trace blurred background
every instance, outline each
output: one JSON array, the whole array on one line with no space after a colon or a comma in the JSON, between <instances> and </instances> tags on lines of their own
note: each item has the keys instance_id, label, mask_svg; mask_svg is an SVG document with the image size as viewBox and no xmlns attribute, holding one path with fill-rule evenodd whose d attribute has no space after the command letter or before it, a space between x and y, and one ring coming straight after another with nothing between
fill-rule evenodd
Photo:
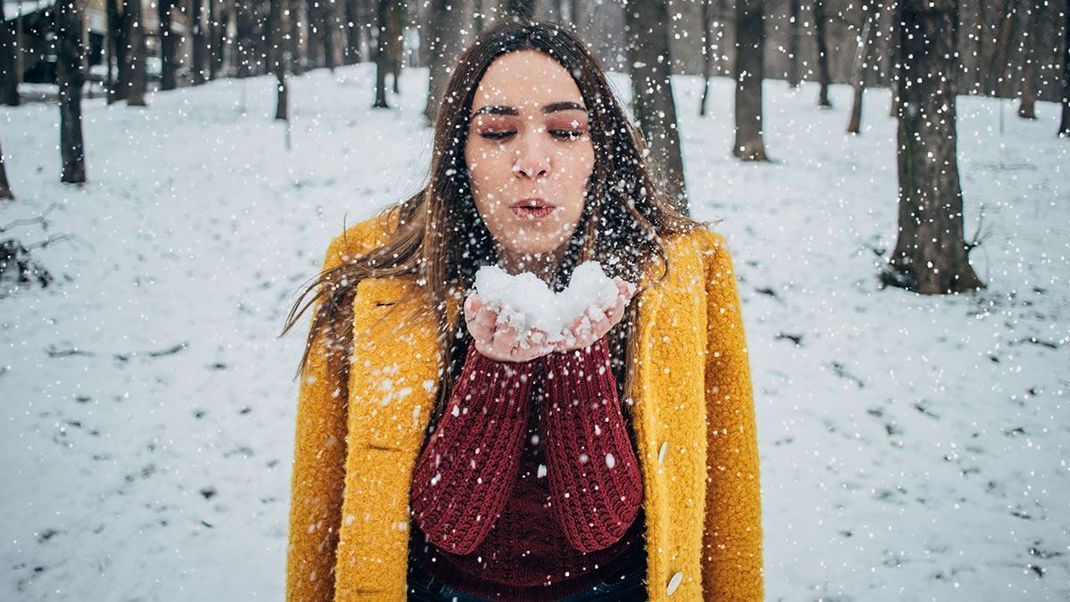
<instances>
[{"instance_id":1,"label":"blurred background","mask_svg":"<svg viewBox=\"0 0 1070 602\"><path fill-rule=\"evenodd\" d=\"M616 93L649 142L663 181L683 209L725 235L733 254L747 331L761 450L767 599L776 600L1070 600L1070 63L1068 0L187 0L4 0L0 41L0 474L0 600L96 600L279 599L283 594L298 363L307 329L276 338L297 295L319 271L328 242L349 226L417 192L425 185L440 91L461 49L499 19L535 17L575 29L609 72Z\"/></svg>"}]
</instances>

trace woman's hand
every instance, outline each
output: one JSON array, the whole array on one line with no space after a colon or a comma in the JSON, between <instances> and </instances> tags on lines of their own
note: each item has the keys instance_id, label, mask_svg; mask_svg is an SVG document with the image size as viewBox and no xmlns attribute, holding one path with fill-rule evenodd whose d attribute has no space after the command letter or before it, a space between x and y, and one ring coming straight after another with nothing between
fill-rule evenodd
<instances>
[{"instance_id":1,"label":"woman's hand","mask_svg":"<svg viewBox=\"0 0 1070 602\"><path fill-rule=\"evenodd\" d=\"M497 324L498 312L486 304L476 294L471 294L464 302L465 318L468 330L474 340L477 351L486 357L497 361L518 362L526 362L548 354L555 350L554 346L546 342L548 336L544 331L534 328L527 329L522 336L514 326Z\"/></svg>"},{"instance_id":2,"label":"woman's hand","mask_svg":"<svg viewBox=\"0 0 1070 602\"><path fill-rule=\"evenodd\" d=\"M616 325L620 322L629 303L636 291L636 286L618 277L614 277L619 291L614 305L602 311L592 308L585 314L576 318L566 330L564 339L556 343L554 350L560 352L586 348L603 337Z\"/></svg>"}]
</instances>

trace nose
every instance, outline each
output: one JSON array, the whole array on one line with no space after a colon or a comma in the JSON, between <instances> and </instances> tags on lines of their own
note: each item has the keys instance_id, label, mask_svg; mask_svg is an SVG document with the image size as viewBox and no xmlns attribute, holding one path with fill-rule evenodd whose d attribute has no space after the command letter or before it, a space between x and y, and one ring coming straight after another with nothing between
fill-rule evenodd
<instances>
[{"instance_id":1,"label":"nose","mask_svg":"<svg viewBox=\"0 0 1070 602\"><path fill-rule=\"evenodd\" d=\"M550 168L550 154L544 147L541 140L542 136L536 135L527 135L517 147L517 156L513 168L513 173L518 176L525 176L529 178L534 178L547 175Z\"/></svg>"}]
</instances>

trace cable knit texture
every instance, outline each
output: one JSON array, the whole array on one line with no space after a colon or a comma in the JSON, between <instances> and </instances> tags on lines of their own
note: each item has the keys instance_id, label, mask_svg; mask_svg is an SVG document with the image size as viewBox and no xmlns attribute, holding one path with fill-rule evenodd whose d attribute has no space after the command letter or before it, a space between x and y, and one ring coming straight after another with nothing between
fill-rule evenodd
<instances>
[{"instance_id":1,"label":"cable knit texture","mask_svg":"<svg viewBox=\"0 0 1070 602\"><path fill-rule=\"evenodd\" d=\"M548 472L555 502L554 513L573 547L584 552L600 550L620 539L633 522L641 506L642 476L618 401L616 382L611 370L607 338L603 337L586 349L546 355L544 359L549 403L541 405L539 409L546 432Z\"/></svg>"},{"instance_id":2,"label":"cable knit texture","mask_svg":"<svg viewBox=\"0 0 1070 602\"><path fill-rule=\"evenodd\" d=\"M411 490L414 540L413 561L452 588L485 598L533 602L558 600L615 576L627 553L642 546L642 525L634 521L641 508L641 476L620 410L553 412L552 422L540 429L530 408L585 408L588 403L573 403L581 398L600 408L617 403L616 382L611 372L599 374L599 368L609 366L608 347L604 338L583 353L554 354L524 363L497 362L482 355L470 343L462 372L444 412L416 466ZM605 449L623 459L620 464L587 462L586 455L594 449ZM606 511L602 497L611 497L617 512ZM588 434L605 444L592 446L585 443ZM545 381L558 383L543 395Z\"/></svg>"},{"instance_id":3,"label":"cable knit texture","mask_svg":"<svg viewBox=\"0 0 1070 602\"><path fill-rule=\"evenodd\" d=\"M742 312L732 260L723 236L702 228L665 239L669 273L659 282L660 265L644 266L638 295L636 332L632 342L634 381L624 398L633 404L629 412L642 479L643 548L647 551L648 599L657 602L680 600L763 600L764 589L758 435ZM342 398L339 377L327 369L327 347L322 340L314 342L298 393L287 565L288 601L405 601L410 539L410 498L413 476L444 364L438 346L441 327L431 312L409 311L427 308L427 297L407 295L420 287L416 276L364 279L358 285L353 307L354 351L349 367L348 398ZM330 243L325 268L381 246L396 227L396 214L383 214L354 226ZM456 291L446 299L446 319L456 320L464 291ZM583 545L586 536L574 532L570 537Z\"/></svg>"}]
</instances>

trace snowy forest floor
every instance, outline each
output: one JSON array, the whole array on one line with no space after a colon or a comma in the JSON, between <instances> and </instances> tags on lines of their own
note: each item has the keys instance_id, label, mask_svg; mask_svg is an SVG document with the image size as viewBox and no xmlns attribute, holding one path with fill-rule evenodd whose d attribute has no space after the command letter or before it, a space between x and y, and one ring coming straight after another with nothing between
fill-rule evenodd
<instances>
[{"instance_id":1,"label":"snowy forest floor","mask_svg":"<svg viewBox=\"0 0 1070 602\"><path fill-rule=\"evenodd\" d=\"M373 66L361 65L292 78L292 151L285 151L283 125L274 122L273 78L226 80L151 96L149 109L84 102L88 183L83 189L59 185L58 109L42 104L0 109L0 134L16 202L0 204L0 226L41 215L46 218L5 231L25 244L71 235L32 254L57 278L48 288L0 289L0 462L2 561L0 600L276 600L282 598L297 383L293 379L308 322L283 339L276 339L296 292L319 269L328 240L343 228L416 191L425 179L431 132L421 124L426 70L407 70L394 109L372 112ZM972 259L988 289L973 295L927 297L878 286L876 251L890 252L896 233L895 121L888 117L889 91L867 91L862 136L845 135L851 89L832 87L833 110L818 109L813 84L791 91L782 80L766 82L766 144L774 164L744 164L731 158L731 81L715 79L709 118L697 118L700 78L677 77L676 90L692 211L699 219L717 219L734 253L751 355L761 450L767 596L769 600L1065 600L1070 598L1070 285L1070 141L1055 139L1059 106L1038 102L1036 123L1019 120L1011 103L961 96L958 131L967 238L973 238L983 209L987 238ZM615 87L627 98L627 78L614 74Z\"/></svg>"}]
</instances>

